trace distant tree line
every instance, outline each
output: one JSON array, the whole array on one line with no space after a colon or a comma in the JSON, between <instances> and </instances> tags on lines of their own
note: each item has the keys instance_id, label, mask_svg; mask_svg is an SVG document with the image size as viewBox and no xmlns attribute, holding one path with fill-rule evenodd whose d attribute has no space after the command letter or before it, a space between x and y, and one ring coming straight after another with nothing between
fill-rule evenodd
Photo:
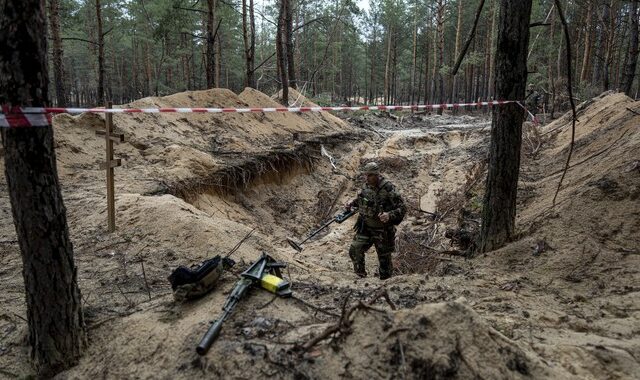
<instances>
[{"instance_id":1,"label":"distant tree line","mask_svg":"<svg viewBox=\"0 0 640 380\"><path fill-rule=\"evenodd\" d=\"M361 10L353 0L278 0L257 3L253 0L84 0L48 0L48 24L50 47L51 95L57 104L94 105L110 99L117 103L125 103L142 97L218 87L241 91L246 85L270 94L288 86L301 90L306 95L334 102L348 100L371 103L432 103L495 98L494 70L499 0L370 0L368 10ZM582 99L610 89L623 91L634 98L638 96L637 64L638 50L638 0L562 0L571 32L575 96ZM553 0L538 0L533 3L531 17L531 42L528 54L529 82L545 95L549 106L566 107L566 49ZM480 2L483 7L463 61L454 77L452 69L472 29Z\"/></svg>"}]
</instances>

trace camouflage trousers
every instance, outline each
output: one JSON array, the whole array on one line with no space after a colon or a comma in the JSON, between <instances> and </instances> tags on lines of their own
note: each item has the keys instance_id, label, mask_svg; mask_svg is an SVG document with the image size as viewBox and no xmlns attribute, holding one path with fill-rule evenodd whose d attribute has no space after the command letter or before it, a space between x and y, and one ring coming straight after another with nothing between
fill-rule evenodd
<instances>
[{"instance_id":1,"label":"camouflage trousers","mask_svg":"<svg viewBox=\"0 0 640 380\"><path fill-rule=\"evenodd\" d=\"M349 255L353 263L355 273L362 277L366 276L365 263L365 253L371 246L375 246L379 263L379 271L380 279L386 279L391 277L393 271L392 258L392 254L395 249L395 227L378 230L369 229L365 227L362 231L357 232L351 244L349 251Z\"/></svg>"}]
</instances>

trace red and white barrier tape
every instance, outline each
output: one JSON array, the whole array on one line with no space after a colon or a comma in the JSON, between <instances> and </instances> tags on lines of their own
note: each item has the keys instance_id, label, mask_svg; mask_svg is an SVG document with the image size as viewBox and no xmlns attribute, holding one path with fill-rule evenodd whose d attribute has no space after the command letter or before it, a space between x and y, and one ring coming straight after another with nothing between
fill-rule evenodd
<instances>
[{"instance_id":1,"label":"red and white barrier tape","mask_svg":"<svg viewBox=\"0 0 640 380\"><path fill-rule=\"evenodd\" d=\"M526 113L527 115L531 117L532 122L536 125L540 124L539 123L539 122L535 115L528 110L521 102L516 102Z\"/></svg>"},{"instance_id":2,"label":"red and white barrier tape","mask_svg":"<svg viewBox=\"0 0 640 380\"><path fill-rule=\"evenodd\" d=\"M377 106L357 106L351 107L347 106L325 107L284 107L262 108L144 108L79 108L25 107L3 107L3 113L0 113L0 127L32 127L51 125L51 114L66 113L72 114L87 113L202 113L238 113L259 112L263 113L270 112L313 112L336 111L374 111L429 110L474 107L493 106L520 102L514 101L490 101L485 102L442 104L423 105Z\"/></svg>"},{"instance_id":3,"label":"red and white barrier tape","mask_svg":"<svg viewBox=\"0 0 640 380\"><path fill-rule=\"evenodd\" d=\"M0 114L0 127L39 127L51 125L51 114L43 111L35 113L29 112L25 112L26 108L22 108L16 107L10 108L4 105ZM44 110L43 108L39 108L40 110Z\"/></svg>"}]
</instances>

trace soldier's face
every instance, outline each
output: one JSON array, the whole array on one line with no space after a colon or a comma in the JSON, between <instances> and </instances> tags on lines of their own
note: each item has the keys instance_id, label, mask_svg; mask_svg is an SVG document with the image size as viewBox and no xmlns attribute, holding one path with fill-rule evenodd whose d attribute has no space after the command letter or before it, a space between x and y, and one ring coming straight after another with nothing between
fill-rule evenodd
<instances>
[{"instance_id":1,"label":"soldier's face","mask_svg":"<svg viewBox=\"0 0 640 380\"><path fill-rule=\"evenodd\" d=\"M378 182L378 176L377 174L367 173L366 176L366 181L368 185L372 186L376 186Z\"/></svg>"}]
</instances>

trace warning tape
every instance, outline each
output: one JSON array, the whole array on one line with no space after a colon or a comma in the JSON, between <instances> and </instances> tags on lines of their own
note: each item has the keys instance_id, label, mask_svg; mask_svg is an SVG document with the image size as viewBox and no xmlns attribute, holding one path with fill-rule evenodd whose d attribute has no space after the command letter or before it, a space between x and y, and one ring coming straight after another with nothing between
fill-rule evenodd
<instances>
[{"instance_id":1,"label":"warning tape","mask_svg":"<svg viewBox=\"0 0 640 380\"><path fill-rule=\"evenodd\" d=\"M539 121L535 115L531 112L520 102L516 102L525 112L528 116L530 116L532 121L536 126L539 125Z\"/></svg>"},{"instance_id":2,"label":"warning tape","mask_svg":"<svg viewBox=\"0 0 640 380\"><path fill-rule=\"evenodd\" d=\"M91 113L110 113L114 114L143 113L256 113L279 112L315 112L338 111L385 111L453 109L471 107L488 107L512 103L520 103L516 101L490 101L486 102L460 103L434 104L428 105L352 106L318 107L278 107L256 108L63 108L41 107L3 107L0 116L0 127L34 127L51 125L51 114L66 113L70 114Z\"/></svg>"},{"instance_id":3,"label":"warning tape","mask_svg":"<svg viewBox=\"0 0 640 380\"><path fill-rule=\"evenodd\" d=\"M23 112L28 108L13 107L3 106L0 115L0 127L39 127L51 125L51 114L43 111L35 113L29 112Z\"/></svg>"}]
</instances>

